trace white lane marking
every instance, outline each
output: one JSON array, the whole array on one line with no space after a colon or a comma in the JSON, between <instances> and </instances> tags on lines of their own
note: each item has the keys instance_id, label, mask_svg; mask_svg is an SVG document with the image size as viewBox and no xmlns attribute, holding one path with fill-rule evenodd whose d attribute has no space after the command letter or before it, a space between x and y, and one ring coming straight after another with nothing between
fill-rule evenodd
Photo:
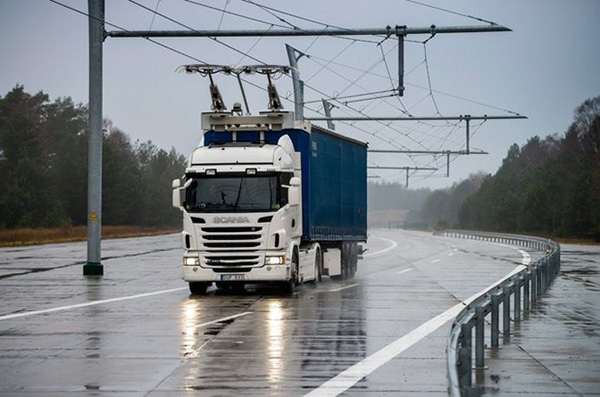
<instances>
[{"instance_id":1,"label":"white lane marking","mask_svg":"<svg viewBox=\"0 0 600 397\"><path fill-rule=\"evenodd\" d=\"M530 254L523 250L514 247L509 245L497 243L489 243L494 245L508 248L513 249L521 253L522 257L522 262L521 260L522 265L527 266L531 263L531 258Z\"/></svg>"},{"instance_id":2,"label":"white lane marking","mask_svg":"<svg viewBox=\"0 0 600 397\"><path fill-rule=\"evenodd\" d=\"M450 257L454 256L454 252L450 253L447 255Z\"/></svg>"},{"instance_id":3,"label":"white lane marking","mask_svg":"<svg viewBox=\"0 0 600 397\"><path fill-rule=\"evenodd\" d=\"M363 378L394 358L395 357L412 346L447 322L455 318L464 307L464 303L459 303L441 314L423 324L408 334L400 338L363 360L352 366L307 394L305 395L310 397L325 396L336 396L346 391Z\"/></svg>"},{"instance_id":4,"label":"white lane marking","mask_svg":"<svg viewBox=\"0 0 600 397\"><path fill-rule=\"evenodd\" d=\"M430 262L432 263L436 263L440 262L440 259L435 259Z\"/></svg>"},{"instance_id":5,"label":"white lane marking","mask_svg":"<svg viewBox=\"0 0 600 397\"><path fill-rule=\"evenodd\" d=\"M347 289L355 287L361 284L357 283L354 283L356 284L353 284L341 287L335 289L331 289L327 292L336 292Z\"/></svg>"},{"instance_id":6,"label":"white lane marking","mask_svg":"<svg viewBox=\"0 0 600 397\"><path fill-rule=\"evenodd\" d=\"M413 268L407 268L409 269L405 269L397 272L397 274L402 274L413 270Z\"/></svg>"},{"instance_id":7,"label":"white lane marking","mask_svg":"<svg viewBox=\"0 0 600 397\"><path fill-rule=\"evenodd\" d=\"M522 263L523 265L528 266L531 262L531 256L526 252L522 250L518 249L517 249L522 255L523 256Z\"/></svg>"},{"instance_id":8,"label":"white lane marking","mask_svg":"<svg viewBox=\"0 0 600 397\"><path fill-rule=\"evenodd\" d=\"M524 268L524 265L518 265L513 271L495 283L454 306L418 327L412 331L359 362L355 364L304 396L316 397L327 396L336 396L344 392L349 389L363 378L394 358L436 330L447 322L454 319L464 307L472 302L485 292L495 287Z\"/></svg>"},{"instance_id":9,"label":"white lane marking","mask_svg":"<svg viewBox=\"0 0 600 397\"><path fill-rule=\"evenodd\" d=\"M362 257L368 257L378 255L389 251L397 247L399 245L396 241L381 237L377 237L373 236L370 238L374 238L386 241L392 244L388 247L379 251L374 252L362 255L364 256Z\"/></svg>"},{"instance_id":10,"label":"white lane marking","mask_svg":"<svg viewBox=\"0 0 600 397\"><path fill-rule=\"evenodd\" d=\"M42 310L26 312L0 316L0 320L5 320L36 315L68 310L84 307L93 306L102 304L141 298L163 294L179 291L186 290L188 287L181 287L179 288L171 289L135 295L89 302L84 303L53 308Z\"/></svg>"}]
</instances>

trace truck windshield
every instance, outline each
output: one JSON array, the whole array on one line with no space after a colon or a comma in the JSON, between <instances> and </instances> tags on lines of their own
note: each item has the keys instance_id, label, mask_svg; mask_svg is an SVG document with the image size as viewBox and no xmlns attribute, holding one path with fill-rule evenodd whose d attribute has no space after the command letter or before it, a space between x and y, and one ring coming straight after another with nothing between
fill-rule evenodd
<instances>
[{"instance_id":1,"label":"truck windshield","mask_svg":"<svg viewBox=\"0 0 600 397\"><path fill-rule=\"evenodd\" d=\"M244 175L242 176L227 176L191 177L192 183L186 188L184 208L189 212L271 212L277 210L287 202L287 194L283 194L278 175Z\"/></svg>"}]
</instances>

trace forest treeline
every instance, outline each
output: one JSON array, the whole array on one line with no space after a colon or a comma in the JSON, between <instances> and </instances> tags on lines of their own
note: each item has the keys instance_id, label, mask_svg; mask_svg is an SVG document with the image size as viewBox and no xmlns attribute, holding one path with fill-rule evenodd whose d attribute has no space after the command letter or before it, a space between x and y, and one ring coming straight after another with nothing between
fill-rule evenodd
<instances>
[{"instance_id":1,"label":"forest treeline","mask_svg":"<svg viewBox=\"0 0 600 397\"><path fill-rule=\"evenodd\" d=\"M403 209L408 211L407 224L423 228L452 227L492 231L546 235L550 236L600 239L600 96L586 101L575 110L574 121L563 136L534 137L521 147L516 144L511 146L499 170L493 175L477 173L447 189L432 191L428 189L410 190L397 183L369 183L369 210ZM75 103L68 97L50 101L46 93L28 94L22 86L17 86L0 99L0 229L86 225L87 219L87 156L88 106ZM171 205L171 181L184 173L185 158L172 149L168 152L155 146L151 141L131 143L127 134L105 119L103 143L103 225L179 226L180 214Z\"/></svg>"},{"instance_id":2,"label":"forest treeline","mask_svg":"<svg viewBox=\"0 0 600 397\"><path fill-rule=\"evenodd\" d=\"M31 227L53 227L71 225L85 225L87 221L87 160L88 108L82 104L76 104L68 97L50 101L48 95L42 92L34 94L27 93L23 86L18 85L0 99L0 229ZM151 141L131 143L129 136L105 119L103 142L103 225L175 226L180 224L180 213L171 207L171 180L183 174L185 167L185 158L172 149L168 152L155 146Z\"/></svg>"},{"instance_id":3,"label":"forest treeline","mask_svg":"<svg viewBox=\"0 0 600 397\"><path fill-rule=\"evenodd\" d=\"M600 239L600 96L586 101L576 108L574 121L562 137L554 135L542 139L534 137L521 147L515 144L510 147L502 165L495 175L486 177L478 191L467 199L459 212L459 223L461 227L472 229L505 232L521 232L559 237Z\"/></svg>"},{"instance_id":4,"label":"forest treeline","mask_svg":"<svg viewBox=\"0 0 600 397\"><path fill-rule=\"evenodd\" d=\"M516 144L511 146L499 170L493 175L481 173L473 174L467 179L447 189L431 191L427 189L409 190L396 183L369 183L369 210L396 209L406 209L411 211L406 222L408 226L415 225L425 229L449 227L511 233L523 233L558 237L594 239L600 242L600 96L586 101L576 108L574 120L563 136L551 135L544 139L534 137L521 147Z\"/></svg>"},{"instance_id":5,"label":"forest treeline","mask_svg":"<svg viewBox=\"0 0 600 397\"><path fill-rule=\"evenodd\" d=\"M487 176L487 174L481 173L471 174L468 178L445 189L432 190L427 188L417 189L408 189L399 183L377 182L369 182L368 199L369 211L381 211L397 209L408 210L404 226L408 228L425 230L436 228L458 227L458 214L466 199L477 191Z\"/></svg>"}]
</instances>

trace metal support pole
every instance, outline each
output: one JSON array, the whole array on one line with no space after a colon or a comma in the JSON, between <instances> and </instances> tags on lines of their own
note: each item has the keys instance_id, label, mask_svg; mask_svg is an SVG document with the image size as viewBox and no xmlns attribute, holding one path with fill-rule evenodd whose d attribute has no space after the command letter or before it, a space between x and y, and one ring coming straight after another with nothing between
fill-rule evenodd
<instances>
[{"instance_id":1,"label":"metal support pole","mask_svg":"<svg viewBox=\"0 0 600 397\"><path fill-rule=\"evenodd\" d=\"M398 39L398 78L399 82L398 91L398 95L402 97L405 89L404 84L404 42L406 34L406 26L401 27L396 27L396 35Z\"/></svg>"},{"instance_id":2,"label":"metal support pole","mask_svg":"<svg viewBox=\"0 0 600 397\"><path fill-rule=\"evenodd\" d=\"M470 124L471 116L469 115L465 115L466 129L466 154L468 155L470 152Z\"/></svg>"},{"instance_id":3,"label":"metal support pole","mask_svg":"<svg viewBox=\"0 0 600 397\"><path fill-rule=\"evenodd\" d=\"M447 170L446 177L449 177L450 173L449 168L450 170L450 152L448 152L446 153L447 157Z\"/></svg>"},{"instance_id":4,"label":"metal support pole","mask_svg":"<svg viewBox=\"0 0 600 397\"><path fill-rule=\"evenodd\" d=\"M322 99L322 103L324 108L325 115L330 118L331 116L331 111L335 106L328 101L324 99ZM335 125L332 120L327 120L328 129L335 130Z\"/></svg>"},{"instance_id":5,"label":"metal support pole","mask_svg":"<svg viewBox=\"0 0 600 397\"><path fill-rule=\"evenodd\" d=\"M107 32L107 36L115 38L146 38L169 37L264 37L337 36L389 35L394 33L391 27L382 28L349 29L345 28L309 29L288 29L250 30L200 30L192 29L173 31L156 30L150 31L146 30L142 31L124 30ZM502 25L492 25L460 26L436 27L435 34L475 33L484 32L508 32L512 30ZM431 35L432 30L431 26L425 27L407 28L402 32L407 35L422 34Z\"/></svg>"},{"instance_id":6,"label":"metal support pole","mask_svg":"<svg viewBox=\"0 0 600 397\"><path fill-rule=\"evenodd\" d=\"M475 120L498 120L527 119L528 117L523 115L491 116L483 115L485 116L474 116L468 115L464 116L460 115L461 116L440 116L422 117L400 116L345 116L326 118L328 117L308 117L307 120L312 121L325 121L329 119L336 121L406 121L410 122L419 121L435 121L439 120L450 121Z\"/></svg>"},{"instance_id":7,"label":"metal support pole","mask_svg":"<svg viewBox=\"0 0 600 397\"><path fill-rule=\"evenodd\" d=\"M291 71L294 93L295 115L295 120L303 120L304 118L303 110L304 104L304 84L300 77L298 66L298 61L304 54L298 51L291 46L286 43L286 49L290 66L291 66ZM297 57L296 54L300 54Z\"/></svg>"},{"instance_id":8,"label":"metal support pole","mask_svg":"<svg viewBox=\"0 0 600 397\"><path fill-rule=\"evenodd\" d=\"M87 262L83 268L83 274L87 276L98 275L103 275L103 266L101 262L102 184L102 141L103 137L102 124L102 68L103 58L102 49L104 37L104 0L88 0L89 18L89 121L88 144L88 198L87 229L88 233L87 250Z\"/></svg>"}]
</instances>

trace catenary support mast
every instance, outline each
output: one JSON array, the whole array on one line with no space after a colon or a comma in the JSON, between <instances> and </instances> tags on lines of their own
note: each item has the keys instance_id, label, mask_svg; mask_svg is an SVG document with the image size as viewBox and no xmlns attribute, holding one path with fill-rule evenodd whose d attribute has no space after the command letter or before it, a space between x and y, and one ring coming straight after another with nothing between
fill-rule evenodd
<instances>
[{"instance_id":1,"label":"catenary support mast","mask_svg":"<svg viewBox=\"0 0 600 397\"><path fill-rule=\"evenodd\" d=\"M87 224L88 235L87 246L87 262L83 268L84 275L103 275L103 266L101 262L101 235L102 213L102 141L103 137L102 126L102 74L103 53L102 49L104 36L104 0L88 0L89 18L89 120L88 143L88 201Z\"/></svg>"}]
</instances>

